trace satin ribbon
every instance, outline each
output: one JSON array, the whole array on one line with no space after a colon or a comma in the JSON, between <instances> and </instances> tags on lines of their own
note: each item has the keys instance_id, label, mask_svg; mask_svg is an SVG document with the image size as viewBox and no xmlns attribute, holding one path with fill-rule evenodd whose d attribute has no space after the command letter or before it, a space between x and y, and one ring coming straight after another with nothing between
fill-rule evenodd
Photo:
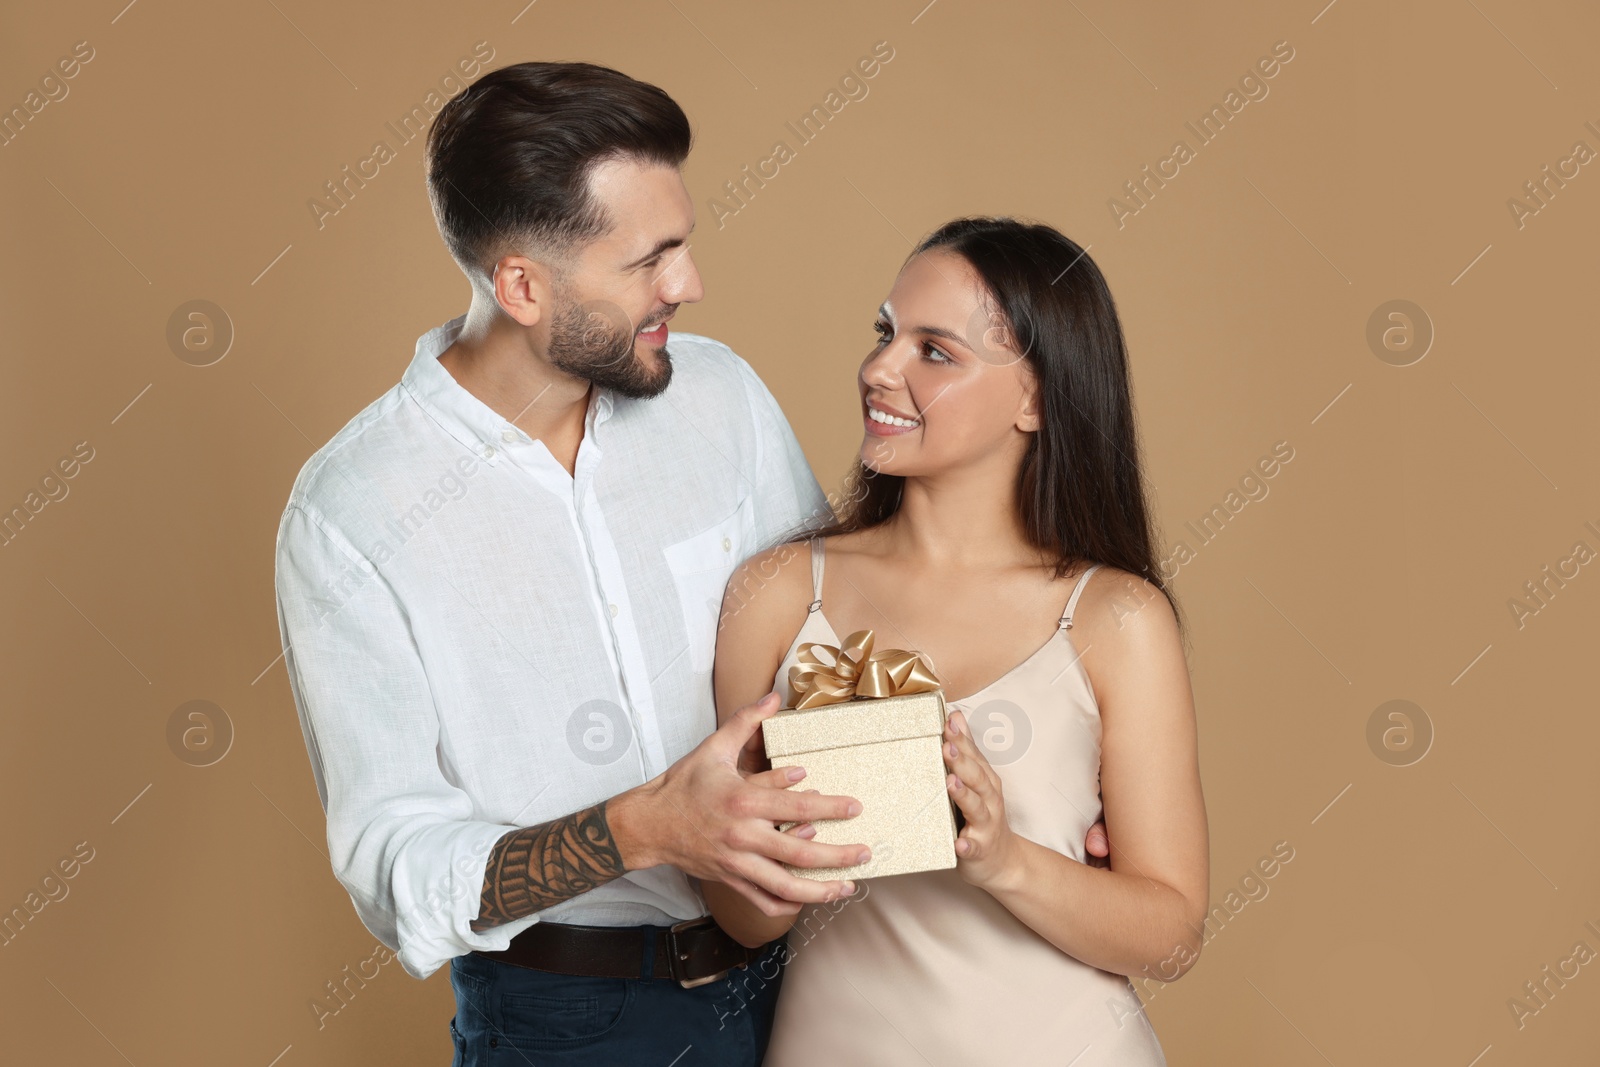
<instances>
[{"instance_id":1,"label":"satin ribbon","mask_svg":"<svg viewBox=\"0 0 1600 1067\"><path fill-rule=\"evenodd\" d=\"M866 629L851 633L839 647L817 642L806 642L799 646L796 664L789 671L789 684L796 697L795 709L804 709L860 699L880 698L933 691L940 687L940 682L919 652L888 648L874 653L874 632Z\"/></svg>"}]
</instances>

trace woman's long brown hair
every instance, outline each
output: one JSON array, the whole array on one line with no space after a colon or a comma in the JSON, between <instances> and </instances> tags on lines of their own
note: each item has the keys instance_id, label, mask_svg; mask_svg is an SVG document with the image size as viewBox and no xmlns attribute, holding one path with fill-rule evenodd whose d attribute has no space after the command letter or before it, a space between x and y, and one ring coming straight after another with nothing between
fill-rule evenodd
<instances>
[{"instance_id":1,"label":"woman's long brown hair","mask_svg":"<svg viewBox=\"0 0 1600 1067\"><path fill-rule=\"evenodd\" d=\"M1055 578L1063 578L1081 564L1100 563L1142 576L1166 596L1183 627L1176 598L1161 573L1142 472L1125 342L1115 306L1103 274L1083 249L1055 229L1008 218L975 217L952 220L924 239L908 257L940 249L964 257L988 289L988 319L974 324L973 335L999 328L1030 365L1039 385L1041 419L1039 431L1032 433L1016 477L1020 517L1029 542L1053 562ZM858 461L848 477L835 520L802 536L830 536L868 529L886 522L900 507L904 477L876 472ZM996 350L975 335L971 346L979 352Z\"/></svg>"}]
</instances>

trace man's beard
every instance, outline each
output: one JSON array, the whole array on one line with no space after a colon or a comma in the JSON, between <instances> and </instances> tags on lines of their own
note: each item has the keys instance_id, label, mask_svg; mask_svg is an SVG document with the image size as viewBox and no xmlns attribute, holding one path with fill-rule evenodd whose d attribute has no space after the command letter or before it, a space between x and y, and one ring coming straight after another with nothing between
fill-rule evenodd
<instances>
[{"instance_id":1,"label":"man's beard","mask_svg":"<svg viewBox=\"0 0 1600 1067\"><path fill-rule=\"evenodd\" d=\"M553 366L571 375L610 389L626 397L643 399L656 396L667 388L673 375L670 356L664 346L655 350L660 366L652 371L635 355L636 327L621 308L604 300L578 302L569 291L557 291L558 307L551 322L548 357ZM675 306L664 313L670 315Z\"/></svg>"}]
</instances>

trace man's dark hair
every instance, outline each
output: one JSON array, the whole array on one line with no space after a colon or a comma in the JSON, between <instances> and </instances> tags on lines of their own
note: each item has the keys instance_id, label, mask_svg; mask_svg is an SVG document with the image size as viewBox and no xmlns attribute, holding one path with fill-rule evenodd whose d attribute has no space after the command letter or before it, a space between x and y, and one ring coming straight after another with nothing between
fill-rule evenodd
<instances>
[{"instance_id":1,"label":"man's dark hair","mask_svg":"<svg viewBox=\"0 0 1600 1067\"><path fill-rule=\"evenodd\" d=\"M685 113L665 91L606 67L587 63L525 62L493 70L448 102L434 120L427 135L427 183L436 221L453 257L474 280L488 276L498 258L513 252L558 262L584 243L607 232L611 222L589 192L588 178L596 163L619 158L680 167L691 147L692 131Z\"/></svg>"}]
</instances>

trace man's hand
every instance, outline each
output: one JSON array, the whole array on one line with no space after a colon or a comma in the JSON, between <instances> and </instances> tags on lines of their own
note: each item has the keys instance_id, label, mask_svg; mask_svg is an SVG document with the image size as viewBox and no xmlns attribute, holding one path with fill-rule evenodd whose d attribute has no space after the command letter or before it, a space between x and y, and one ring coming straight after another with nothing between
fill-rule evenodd
<instances>
[{"instance_id":1,"label":"man's hand","mask_svg":"<svg viewBox=\"0 0 1600 1067\"><path fill-rule=\"evenodd\" d=\"M1110 845L1104 821L1097 821L1086 834L1085 847L1088 858L1087 863L1091 866L1105 868L1110 867L1109 858Z\"/></svg>"},{"instance_id":2,"label":"man's hand","mask_svg":"<svg viewBox=\"0 0 1600 1067\"><path fill-rule=\"evenodd\" d=\"M758 727L745 742L740 751L737 762L738 770L747 777L771 770L771 763L766 754L762 730Z\"/></svg>"},{"instance_id":3,"label":"man's hand","mask_svg":"<svg viewBox=\"0 0 1600 1067\"><path fill-rule=\"evenodd\" d=\"M670 864L697 878L727 883L768 916L795 915L800 904L830 901L854 892L853 882L807 880L787 873L781 863L804 867L847 867L868 861L871 851L864 845L827 845L776 829L776 823L849 818L862 810L854 798L795 791L787 787L804 778L803 768L787 768L749 773L761 723L780 708L776 692L738 710L713 734L654 780L611 799L606 806L607 820L627 870Z\"/></svg>"}]
</instances>

